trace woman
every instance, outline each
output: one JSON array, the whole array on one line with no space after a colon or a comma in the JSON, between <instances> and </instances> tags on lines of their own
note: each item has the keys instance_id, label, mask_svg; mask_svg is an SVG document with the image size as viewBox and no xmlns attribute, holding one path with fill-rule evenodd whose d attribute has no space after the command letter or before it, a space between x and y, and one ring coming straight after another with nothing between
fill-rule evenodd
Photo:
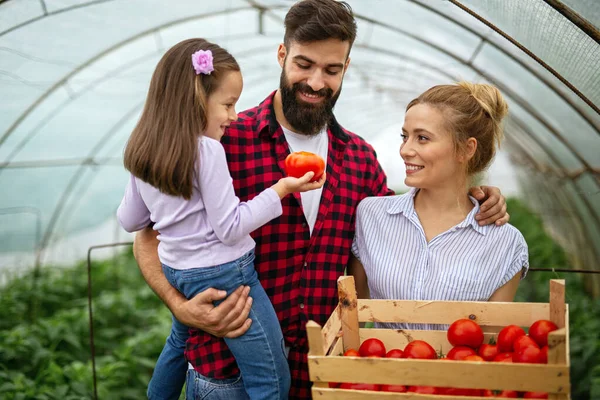
<instances>
[{"instance_id":1,"label":"woman","mask_svg":"<svg viewBox=\"0 0 600 400\"><path fill-rule=\"evenodd\" d=\"M359 298L388 299L481 301L513 301L520 280L525 276L528 267L527 245L519 230L508 224L501 226L479 226L475 218L479 208L478 202L466 193L473 177L488 167L502 138L502 120L509 108L497 88L489 85L461 82L454 85L442 85L433 87L409 103L406 113L400 152L406 166L405 184L413 188L403 196L367 198L358 205L355 237L348 272L355 277ZM402 328L419 329L439 329L435 326L423 324L404 324Z\"/></svg>"}]
</instances>

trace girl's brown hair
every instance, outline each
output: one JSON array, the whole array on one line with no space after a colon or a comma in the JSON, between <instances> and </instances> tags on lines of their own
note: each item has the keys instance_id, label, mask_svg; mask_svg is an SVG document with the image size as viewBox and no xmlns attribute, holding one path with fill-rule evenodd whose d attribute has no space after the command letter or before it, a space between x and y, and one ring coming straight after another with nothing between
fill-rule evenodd
<instances>
[{"instance_id":1,"label":"girl's brown hair","mask_svg":"<svg viewBox=\"0 0 600 400\"><path fill-rule=\"evenodd\" d=\"M139 121L133 130L125 148L124 161L125 168L135 176L166 194L190 199L192 194L195 166L197 159L197 140L207 126L207 100L218 86L223 75L229 71L240 71L239 65L231 54L219 46L202 39L189 39L176 44L164 54L153 73L145 105ZM212 50L214 72L209 75L203 74L197 75L192 63L192 54L199 50Z\"/></svg>"},{"instance_id":2,"label":"girl's brown hair","mask_svg":"<svg viewBox=\"0 0 600 400\"><path fill-rule=\"evenodd\" d=\"M500 145L503 135L502 119L508 114L508 106L500 92L496 87L486 84L478 84L467 82L460 82L453 85L440 85L432 87L408 104L406 111L418 104L426 104L438 108L444 113L448 130L453 133L453 139L456 152L463 152L468 138L472 137L477 140L477 146L474 156L469 160L466 173L470 176L483 171L487 168L495 155L496 145Z\"/></svg>"}]
</instances>

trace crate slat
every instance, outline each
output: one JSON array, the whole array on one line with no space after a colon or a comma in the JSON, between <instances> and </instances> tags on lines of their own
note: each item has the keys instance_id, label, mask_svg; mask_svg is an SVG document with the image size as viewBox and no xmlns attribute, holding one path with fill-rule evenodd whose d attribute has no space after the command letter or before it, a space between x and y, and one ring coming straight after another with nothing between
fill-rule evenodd
<instances>
[{"instance_id":1,"label":"crate slat","mask_svg":"<svg viewBox=\"0 0 600 400\"><path fill-rule=\"evenodd\" d=\"M440 301L381 300L374 300L358 299L358 322L396 322L411 323L444 324L449 325L458 319L466 318L471 319L483 326L504 326L508 324L513 324L528 328L532 322L539 319L549 319L549 303L478 302Z\"/></svg>"},{"instance_id":2,"label":"crate slat","mask_svg":"<svg viewBox=\"0 0 600 400\"><path fill-rule=\"evenodd\" d=\"M562 365L520 364L439 360L395 359L322 356L308 356L310 379L315 382L338 382L417 385L427 386L528 391L539 391L551 393L570 393L569 366ZM515 377L525 377L528 379L515 379Z\"/></svg>"},{"instance_id":3,"label":"crate slat","mask_svg":"<svg viewBox=\"0 0 600 400\"><path fill-rule=\"evenodd\" d=\"M358 302L353 276L344 276L339 278L338 279L338 292L340 312L344 350L353 349L358 350L360 344L359 333L358 312L357 308Z\"/></svg>"},{"instance_id":4,"label":"crate slat","mask_svg":"<svg viewBox=\"0 0 600 400\"><path fill-rule=\"evenodd\" d=\"M312 399L335 400L452 400L454 399L465 400L468 398L460 397L441 395L430 395L410 393L375 392L374 391L344 390L326 388L320 389L312 388ZM488 400L480 397L470 397L467 399L476 400Z\"/></svg>"},{"instance_id":5,"label":"crate slat","mask_svg":"<svg viewBox=\"0 0 600 400\"><path fill-rule=\"evenodd\" d=\"M323 327L322 331L323 331L325 351L327 352L335 340L340 334L342 324L340 316L340 308L338 304L334 310L332 314Z\"/></svg>"}]
</instances>

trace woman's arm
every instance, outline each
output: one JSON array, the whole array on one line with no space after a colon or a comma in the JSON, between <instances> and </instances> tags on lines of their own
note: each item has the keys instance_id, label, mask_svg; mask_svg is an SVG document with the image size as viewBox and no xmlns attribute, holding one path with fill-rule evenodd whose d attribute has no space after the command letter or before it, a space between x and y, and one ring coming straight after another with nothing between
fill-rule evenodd
<instances>
[{"instance_id":1,"label":"woman's arm","mask_svg":"<svg viewBox=\"0 0 600 400\"><path fill-rule=\"evenodd\" d=\"M346 275L350 275L354 276L357 293L358 298L365 299L369 299L370 295L367 278L364 268L360 261L353 255L351 253Z\"/></svg>"},{"instance_id":2,"label":"woman's arm","mask_svg":"<svg viewBox=\"0 0 600 400\"><path fill-rule=\"evenodd\" d=\"M489 299L488 301L501 302L511 302L513 301L518 288L519 283L521 279L522 273L520 270L513 278L501 287L496 290Z\"/></svg>"}]
</instances>

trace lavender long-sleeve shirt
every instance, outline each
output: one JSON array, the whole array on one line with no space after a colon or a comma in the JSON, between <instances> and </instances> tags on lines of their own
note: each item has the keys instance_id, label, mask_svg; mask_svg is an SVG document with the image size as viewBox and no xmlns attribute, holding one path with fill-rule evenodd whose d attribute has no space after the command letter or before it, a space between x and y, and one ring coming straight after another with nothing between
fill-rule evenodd
<instances>
[{"instance_id":1,"label":"lavender long-sleeve shirt","mask_svg":"<svg viewBox=\"0 0 600 400\"><path fill-rule=\"evenodd\" d=\"M240 202L235 194L231 176L228 169L224 150L220 142L207 137L202 137L198 142L199 161L191 199L167 195L132 175L127 186L125 194L117 212L118 221L126 231L133 232L144 228L154 221L154 229L159 232L158 254L161 262L175 269L184 269L213 266L232 261L254 248L255 244L249 233L282 214L282 208L279 196L273 189L266 189L249 202Z\"/></svg>"}]
</instances>

